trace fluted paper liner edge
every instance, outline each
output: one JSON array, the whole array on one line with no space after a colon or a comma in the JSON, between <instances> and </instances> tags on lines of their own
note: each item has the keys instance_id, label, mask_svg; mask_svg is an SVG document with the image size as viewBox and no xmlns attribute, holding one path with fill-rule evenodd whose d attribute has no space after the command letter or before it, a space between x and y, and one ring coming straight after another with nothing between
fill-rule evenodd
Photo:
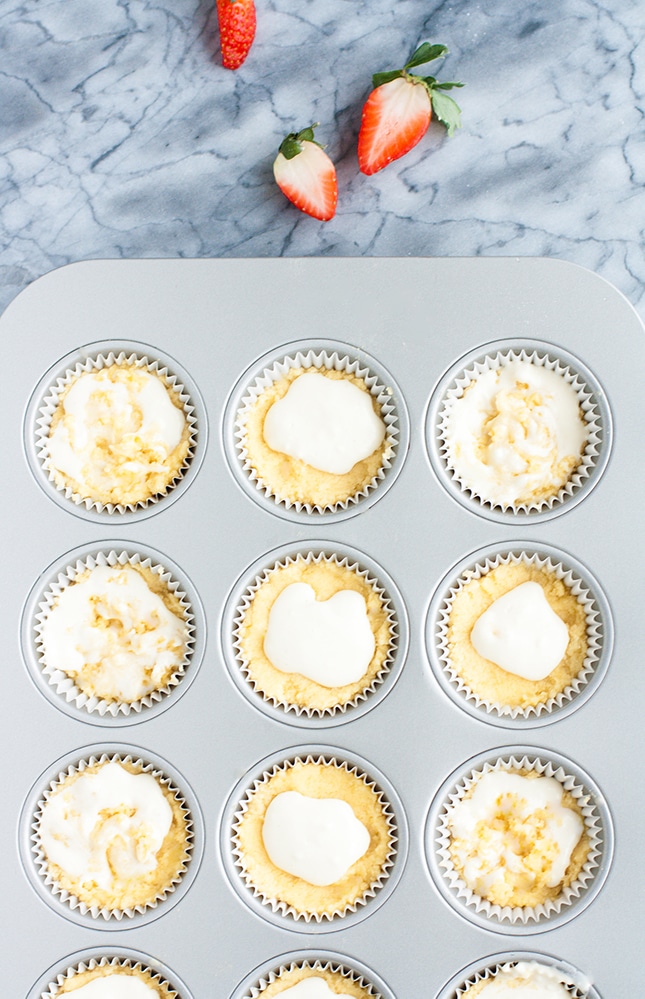
<instances>
[{"instance_id":1,"label":"fluted paper liner edge","mask_svg":"<svg viewBox=\"0 0 645 999\"><path fill-rule=\"evenodd\" d=\"M394 811L384 792L378 788L376 782L359 767L332 756L309 754L305 757L297 756L276 764L253 782L239 802L234 814L231 836L231 846L236 870L254 898L270 908L274 913L308 923L312 921L319 923L339 919L362 908L374 898L390 876L397 852L398 834ZM246 873L243 852L237 841L237 832L255 792L276 774L292 767L297 763L333 766L354 775L373 791L380 804L387 824L390 837L387 854L378 878L352 903L348 903L344 908L327 913L299 911L289 903L267 895L253 883L250 876Z\"/></svg>"},{"instance_id":2,"label":"fluted paper liner edge","mask_svg":"<svg viewBox=\"0 0 645 999\"><path fill-rule=\"evenodd\" d=\"M128 716L133 712L139 713L168 696L181 681L191 661L195 643L195 620L190 600L170 571L149 556L136 553L131 555L124 551L109 549L71 563L51 581L41 593L32 627L36 637L36 651L40 668L54 690L67 701L91 714L96 712L101 716L110 715L115 718L120 714ZM105 699L96 695L88 695L80 689L70 675L47 665L42 638L42 626L63 591L85 572L99 566L115 566L137 565L154 573L180 603L187 632L184 654L164 685L131 702Z\"/></svg>"},{"instance_id":3,"label":"fluted paper liner edge","mask_svg":"<svg viewBox=\"0 0 645 999\"><path fill-rule=\"evenodd\" d=\"M36 454L39 463L46 473L50 484L67 499L88 511L105 512L109 514L121 514L145 509L164 499L181 481L194 459L197 442L197 431L195 411L190 395L178 377L169 371L168 367L156 360L151 360L143 353L120 351L117 355L113 351L99 352L84 361L80 360L48 387L39 407L36 425ZM56 482L54 471L49 464L48 444L51 421L59 403L60 395L82 374L113 366L144 368L150 373L158 376L166 387L175 393L181 403L189 432L187 453L180 468L162 492L135 503L119 504L105 503L76 493L71 486Z\"/></svg>"},{"instance_id":4,"label":"fluted paper liner edge","mask_svg":"<svg viewBox=\"0 0 645 999\"><path fill-rule=\"evenodd\" d=\"M599 458L603 434L600 411L593 399L593 394L585 382L583 374L576 371L557 356L557 347L541 353L538 349L529 351L523 348L497 351L469 364L453 380L453 384L446 391L439 410L438 423L441 462L445 473L458 485L462 492L479 502L483 507L508 513L535 514L552 510L565 502L583 487ZM455 401L462 396L466 388L477 380L478 376L489 370L497 369L518 360L544 367L559 374L576 392L587 431L586 443L578 464L566 481L555 494L542 499L516 503L503 503L479 494L470 486L464 483L449 457L450 413Z\"/></svg>"},{"instance_id":5,"label":"fluted paper liner edge","mask_svg":"<svg viewBox=\"0 0 645 999\"><path fill-rule=\"evenodd\" d=\"M365 499L376 490L390 468L398 447L400 428L397 408L386 387L379 382L378 377L358 360L334 351L312 349L305 352L301 350L284 356L258 374L245 390L235 420L235 448L243 470L258 491L269 501L288 510L293 508L297 513L322 514L345 510ZM313 368L344 371L363 380L370 394L379 405L381 417L386 427L386 435L384 440L382 462L378 472L363 488L345 500L334 504L321 505L291 500L288 496L279 494L270 484L261 479L254 468L246 446L245 420L248 412L264 391L282 378L293 368Z\"/></svg>"},{"instance_id":6,"label":"fluted paper liner edge","mask_svg":"<svg viewBox=\"0 0 645 999\"><path fill-rule=\"evenodd\" d=\"M546 758L510 755L472 769L457 779L445 797L437 823L433 845L441 875L458 901L467 909L502 924L541 924L558 915L562 910L576 902L591 885L597 873L602 852L603 834L602 822L591 793L560 765L555 765ZM573 796L580 811L589 843L588 853L579 876L556 897L534 907L506 906L491 903L469 888L455 868L449 851L451 836L448 820L455 804L460 801L483 774L498 770L515 771L534 771L541 776L553 777Z\"/></svg>"},{"instance_id":7,"label":"fluted paper liner edge","mask_svg":"<svg viewBox=\"0 0 645 999\"><path fill-rule=\"evenodd\" d=\"M176 890L188 868L194 845L193 820L187 804L180 790L162 770L130 754L105 753L98 756L91 756L70 765L48 784L39 800L31 822L31 853L37 872L45 886L51 890L53 896L73 910L96 919L130 919L154 909ZM43 809L50 797L63 785L67 778L92 766L105 764L110 762L131 764L141 772L152 776L172 794L181 807L186 833L186 841L180 867L168 884L159 889L154 900L131 907L111 909L107 906L89 905L67 890L59 886L50 871L46 854L40 838L39 830Z\"/></svg>"},{"instance_id":8,"label":"fluted paper liner edge","mask_svg":"<svg viewBox=\"0 0 645 999\"><path fill-rule=\"evenodd\" d=\"M104 956L98 959L92 958L69 967L66 971L57 975L56 977L41 994L39 999L56 999L62 995L61 990L65 983L86 972L106 968L116 969L123 968L144 972L149 975L153 986L163 986L169 999L182 999L176 991L160 972L156 971L139 959ZM68 995L73 996L75 989Z\"/></svg>"},{"instance_id":9,"label":"fluted paper liner edge","mask_svg":"<svg viewBox=\"0 0 645 999\"><path fill-rule=\"evenodd\" d=\"M366 700L383 682L393 666L398 650L398 620L390 596L377 578L367 569L361 568L358 561L347 556L340 557L336 554L321 552L317 554L310 552L306 554L299 552L279 560L262 570L246 588L235 612L233 637L236 658L243 675L253 691L271 705L308 718L327 717L345 712ZM362 578L378 596L384 609L388 612L388 622L390 634L388 653L372 682L346 702L322 708L310 708L281 700L260 690L250 674L250 664L241 654L242 637L240 631L247 613L257 592L273 573L300 561L305 565L318 564L322 562L334 564L354 572Z\"/></svg>"},{"instance_id":10,"label":"fluted paper liner edge","mask_svg":"<svg viewBox=\"0 0 645 999\"><path fill-rule=\"evenodd\" d=\"M594 595L592 590L576 571L560 562L528 549L520 553L502 552L491 555L463 570L449 585L448 593L443 599L436 617L434 639L440 663L454 690L478 708L484 708L488 714L515 719L526 719L555 711L574 700L591 679L600 660L604 637L603 623L599 612L594 606ZM565 584L571 593L585 609L587 650L579 672L569 685L548 700L525 708L485 700L467 686L452 663L448 646L448 631L453 602L460 591L474 579L484 578L487 573L501 565L510 563L532 565L552 573Z\"/></svg>"}]
</instances>

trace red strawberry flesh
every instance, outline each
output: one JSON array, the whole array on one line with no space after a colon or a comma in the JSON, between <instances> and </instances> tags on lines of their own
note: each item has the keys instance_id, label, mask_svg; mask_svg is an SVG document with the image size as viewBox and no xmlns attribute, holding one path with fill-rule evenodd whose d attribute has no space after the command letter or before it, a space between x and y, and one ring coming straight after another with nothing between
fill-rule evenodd
<instances>
[{"instance_id":1,"label":"red strawberry flesh","mask_svg":"<svg viewBox=\"0 0 645 999\"><path fill-rule=\"evenodd\" d=\"M222 56L222 63L225 68L236 69L245 61L254 39L256 30L256 13L254 0L217 0L217 8L220 32L220 41Z\"/></svg>"},{"instance_id":2,"label":"red strawberry flesh","mask_svg":"<svg viewBox=\"0 0 645 999\"><path fill-rule=\"evenodd\" d=\"M430 94L423 82L414 82L410 76L400 76L373 89L364 106L358 142L358 158L361 172L368 175L375 173L394 160L406 154L419 142L427 130L431 119L432 108Z\"/></svg>"},{"instance_id":3,"label":"red strawberry flesh","mask_svg":"<svg viewBox=\"0 0 645 999\"><path fill-rule=\"evenodd\" d=\"M294 156L288 159L280 151L275 161L273 167L276 182L287 198L300 210L322 221L327 221L334 216L337 203L337 181L335 167L325 152L315 141L300 140L301 151Z\"/></svg>"}]
</instances>

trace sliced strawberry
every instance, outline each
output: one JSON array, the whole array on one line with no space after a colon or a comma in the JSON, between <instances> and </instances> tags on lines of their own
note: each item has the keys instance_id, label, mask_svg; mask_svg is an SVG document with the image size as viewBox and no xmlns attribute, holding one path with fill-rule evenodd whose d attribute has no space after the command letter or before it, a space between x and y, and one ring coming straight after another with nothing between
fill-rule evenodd
<instances>
[{"instance_id":1,"label":"sliced strawberry","mask_svg":"<svg viewBox=\"0 0 645 999\"><path fill-rule=\"evenodd\" d=\"M236 69L245 61L254 39L256 30L256 13L254 0L217 0L217 10L219 23L222 58L222 63L225 68Z\"/></svg>"},{"instance_id":2,"label":"sliced strawberry","mask_svg":"<svg viewBox=\"0 0 645 999\"><path fill-rule=\"evenodd\" d=\"M399 77L380 86L372 91L363 109L361 127L358 140L358 158L361 172L370 175L384 168L387 164L409 152L420 140L427 130L431 119L431 102L428 90L422 83L416 84Z\"/></svg>"},{"instance_id":3,"label":"sliced strawberry","mask_svg":"<svg viewBox=\"0 0 645 999\"><path fill-rule=\"evenodd\" d=\"M446 46L423 43L402 69L373 75L373 89L364 105L358 141L359 170L369 175L380 170L392 161L406 154L419 142L427 130L433 113L447 127L449 136L460 124L460 109L453 99L440 92L464 85L456 82L440 83L433 77L421 77L407 71L448 53Z\"/></svg>"},{"instance_id":4,"label":"sliced strawberry","mask_svg":"<svg viewBox=\"0 0 645 999\"><path fill-rule=\"evenodd\" d=\"M273 165L274 177L280 189L293 204L302 211L322 221L327 221L334 216L338 198L336 171L334 165L323 149L313 138L314 130L318 125L315 124L297 133L290 133L283 141Z\"/></svg>"}]
</instances>

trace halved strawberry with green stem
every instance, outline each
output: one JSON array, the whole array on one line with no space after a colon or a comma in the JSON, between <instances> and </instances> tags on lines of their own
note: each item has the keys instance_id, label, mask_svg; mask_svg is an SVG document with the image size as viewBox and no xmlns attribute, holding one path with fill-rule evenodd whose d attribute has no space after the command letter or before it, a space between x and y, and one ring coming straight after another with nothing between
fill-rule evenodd
<instances>
[{"instance_id":1,"label":"halved strawberry with green stem","mask_svg":"<svg viewBox=\"0 0 645 999\"><path fill-rule=\"evenodd\" d=\"M292 203L303 212L323 221L331 219L335 213L338 195L336 171L334 165L320 144L314 140L314 129L318 126L318 122L298 132L287 135L281 144L273 166L274 177L281 190Z\"/></svg>"},{"instance_id":2,"label":"halved strawberry with green stem","mask_svg":"<svg viewBox=\"0 0 645 999\"><path fill-rule=\"evenodd\" d=\"M425 43L419 46L402 69L373 75L373 89L364 105L358 141L359 170L369 175L380 170L392 161L404 155L418 143L427 130L433 113L446 127L450 136L461 125L460 108L453 99L442 92L464 85L457 82L438 82L434 76L423 77L410 73L409 70L446 55L449 50L444 45Z\"/></svg>"},{"instance_id":3,"label":"halved strawberry with green stem","mask_svg":"<svg viewBox=\"0 0 645 999\"><path fill-rule=\"evenodd\" d=\"M256 12L254 0L217 0L217 9L220 33L220 41L222 56L222 63L225 68L236 69L245 61L254 39L256 30Z\"/></svg>"}]
</instances>

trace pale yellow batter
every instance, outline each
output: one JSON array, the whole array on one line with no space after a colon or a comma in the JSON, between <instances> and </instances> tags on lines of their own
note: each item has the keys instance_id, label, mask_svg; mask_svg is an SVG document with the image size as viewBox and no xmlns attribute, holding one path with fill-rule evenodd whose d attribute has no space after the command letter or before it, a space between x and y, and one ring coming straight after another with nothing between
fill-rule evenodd
<instances>
[{"instance_id":1,"label":"pale yellow batter","mask_svg":"<svg viewBox=\"0 0 645 999\"><path fill-rule=\"evenodd\" d=\"M164 982L148 970L139 966L129 967L108 964L78 972L67 978L54 994L55 996L73 994L78 989L95 979L120 975L136 977L141 979L145 984L154 989L160 999L176 999L177 993Z\"/></svg>"},{"instance_id":2,"label":"pale yellow batter","mask_svg":"<svg viewBox=\"0 0 645 999\"><path fill-rule=\"evenodd\" d=\"M104 438L99 435L78 481L55 467L50 466L56 484L61 488L68 488L79 497L106 505L135 505L166 492L183 468L190 446L191 431L188 421L184 421L181 439L171 452L164 457L160 457L159 450L152 447L144 435L129 431L121 433L119 426L107 425ZM183 413L184 406L177 393L163 378L148 371L128 364L114 364L100 370L101 377L112 383L120 383L128 387L133 397L151 375L159 379L174 407ZM96 372L81 372L62 392L52 417L49 434L53 433L58 424L72 420L65 410L66 396L79 379L90 377ZM102 412L110 411L110 402L106 395ZM99 392L96 396L99 407L101 402ZM144 414L139 413L140 423Z\"/></svg>"},{"instance_id":3,"label":"pale yellow batter","mask_svg":"<svg viewBox=\"0 0 645 999\"><path fill-rule=\"evenodd\" d=\"M314 916L342 913L364 896L365 892L385 874L387 860L393 844L393 837L378 794L361 778L339 765L298 761L294 765L278 771L251 793L247 808L239 821L235 838L243 871L251 885L258 890L265 899L285 902L299 913ZM308 797L342 799L348 803L370 834L370 844L365 854L356 861L339 881L327 886L316 886L275 866L269 858L263 843L262 830L265 815L270 802L280 793L294 790Z\"/></svg>"},{"instance_id":4,"label":"pale yellow batter","mask_svg":"<svg viewBox=\"0 0 645 999\"><path fill-rule=\"evenodd\" d=\"M587 628L584 608L566 584L550 571L522 562L518 563L500 564L479 578L469 580L458 592L453 601L448 623L447 642L450 663L469 690L488 703L523 708L545 703L567 688L581 671L587 652ZM553 671L542 680L529 680L506 671L478 654L469 637L478 618L500 597L517 586L528 581L538 582L542 587L549 605L567 626L569 633L569 641L563 658Z\"/></svg>"},{"instance_id":5,"label":"pale yellow batter","mask_svg":"<svg viewBox=\"0 0 645 999\"><path fill-rule=\"evenodd\" d=\"M189 833L186 810L168 786L158 781L159 787L172 809L172 823L157 854L157 866L149 873L122 880L116 878L110 890L102 888L93 880L73 877L56 864L48 861L47 869L57 886L66 890L90 907L95 906L112 910L121 910L152 904L163 895L179 877L189 857ZM98 762L68 776L64 781L57 785L55 790L70 786L83 774L97 773L104 764ZM137 774L145 772L133 762L120 761L120 765L130 773Z\"/></svg>"},{"instance_id":6,"label":"pale yellow batter","mask_svg":"<svg viewBox=\"0 0 645 999\"><path fill-rule=\"evenodd\" d=\"M144 579L149 590L160 598L171 613L181 620L186 620L186 609L178 595L170 590L160 575L149 567L134 563L127 563L127 568L138 573ZM104 677L101 664L85 663L83 667L72 675L75 685L89 697L97 697L109 702L116 700L110 691L101 684ZM98 629L114 631L119 629L119 644L123 651L127 651L128 637L120 622L105 618L96 608L92 625ZM175 654L175 661L157 679L156 689L163 690L183 660L186 650L185 646L176 645L171 649ZM74 578L69 585L73 586L86 580L90 576L92 569L87 569ZM147 680L153 671L149 669L145 674ZM145 630L145 623L141 622L140 629ZM52 606L57 605L55 600ZM146 689L150 688L147 682Z\"/></svg>"},{"instance_id":7,"label":"pale yellow batter","mask_svg":"<svg viewBox=\"0 0 645 999\"><path fill-rule=\"evenodd\" d=\"M344 371L310 368L291 368L287 374L262 392L243 417L244 436L243 443L247 451L247 458L254 473L264 484L264 488L279 499L327 508L343 502L360 493L377 475L385 459L392 456L392 443L387 433L380 447L366 458L358 462L346 474L336 474L315 469L301 460L270 449L264 438L264 421L270 408L285 395L296 378L305 373L317 373L333 380L347 380L365 392L369 391L363 379ZM372 405L376 414L381 417L380 407L372 396Z\"/></svg>"},{"instance_id":8,"label":"pale yellow batter","mask_svg":"<svg viewBox=\"0 0 645 999\"><path fill-rule=\"evenodd\" d=\"M370 994L356 982L339 971L333 971L329 969L315 969L308 966L301 966L296 968L284 971L276 980L268 985L262 990L258 999L277 999L285 990L294 986L308 978L322 978L333 994L338 995L348 995L360 999L370 999Z\"/></svg>"},{"instance_id":9,"label":"pale yellow batter","mask_svg":"<svg viewBox=\"0 0 645 999\"><path fill-rule=\"evenodd\" d=\"M387 608L378 592L357 572L339 564L332 559L307 563L303 556L295 561L271 570L254 595L237 630L240 660L253 686L267 698L281 704L292 705L320 711L349 703L358 695L367 690L384 667L392 650L392 630ZM272 665L264 651L264 639L272 606L282 591L293 583L306 583L312 587L318 601L325 601L341 590L352 590L361 594L365 600L368 618L376 643L374 654L364 675L355 683L334 687L326 687L300 674L282 672Z\"/></svg>"},{"instance_id":10,"label":"pale yellow batter","mask_svg":"<svg viewBox=\"0 0 645 999\"><path fill-rule=\"evenodd\" d=\"M503 879L495 881L487 893L481 893L481 897L495 905L517 907L536 907L556 898L578 878L587 859L590 846L588 835L584 830L573 851L563 879L560 883L553 886L547 884L555 844L540 835L541 821L537 811L533 822L523 821L513 811L501 810L493 821L495 830L504 831L513 850L522 857L522 870L513 871L506 869ZM452 839L448 850L456 869L463 878L465 874L455 847L465 845L465 840ZM562 805L576 812L584 822L582 814L575 798L570 792L563 790ZM520 768L512 772L533 779L540 779L540 775L532 770ZM467 844L470 852L477 854L477 841ZM473 794L476 782L463 797L467 799ZM486 830L482 827L480 835L485 836Z\"/></svg>"}]
</instances>

